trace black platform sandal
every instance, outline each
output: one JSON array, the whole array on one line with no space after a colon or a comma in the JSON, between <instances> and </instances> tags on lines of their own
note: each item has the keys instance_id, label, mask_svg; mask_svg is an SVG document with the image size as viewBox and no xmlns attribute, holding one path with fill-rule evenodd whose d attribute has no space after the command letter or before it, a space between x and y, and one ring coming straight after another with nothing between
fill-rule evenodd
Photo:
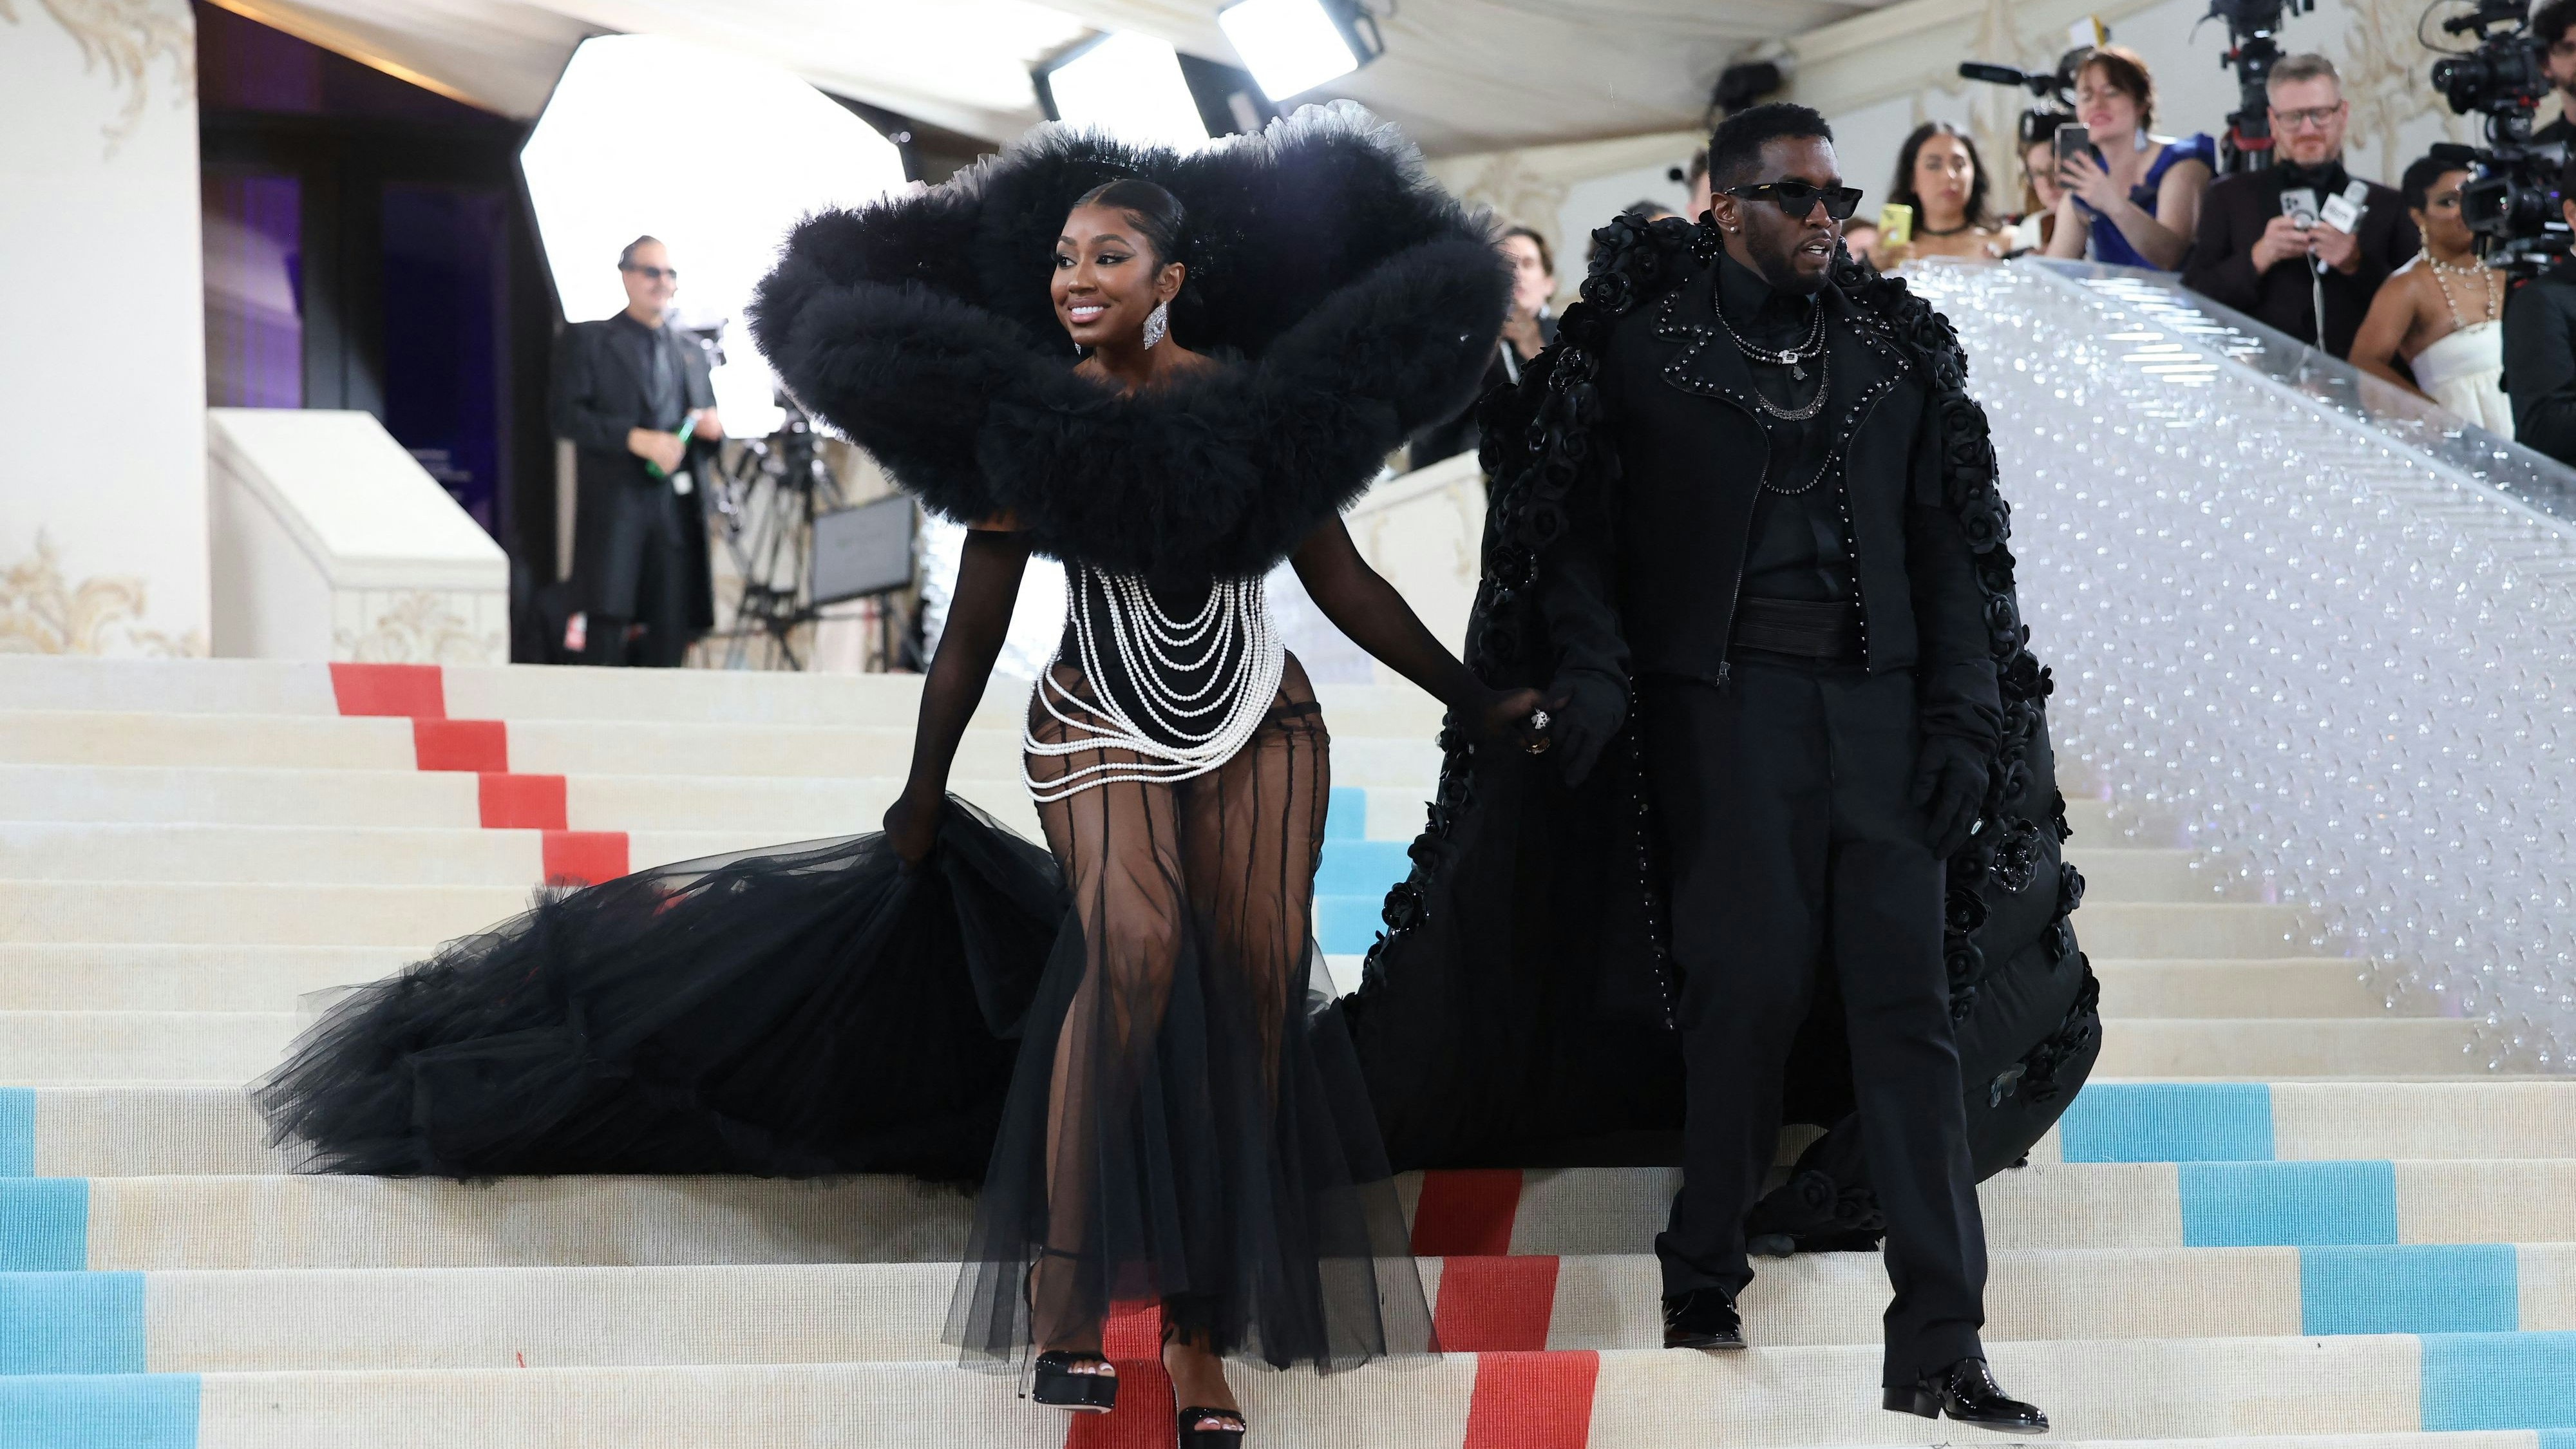
<instances>
[{"instance_id":1,"label":"black platform sandal","mask_svg":"<svg viewBox=\"0 0 2576 1449\"><path fill-rule=\"evenodd\" d=\"M1036 1403L1077 1413L1106 1413L1114 1409L1119 1379L1114 1365L1100 1352L1050 1351L1040 1353L1035 1360L1029 1398ZM1024 1278L1023 1297L1034 1312L1036 1260L1031 1263ZM1080 1255L1043 1245L1039 1250L1038 1261L1052 1256L1077 1261Z\"/></svg>"},{"instance_id":2,"label":"black platform sandal","mask_svg":"<svg viewBox=\"0 0 2576 1449\"><path fill-rule=\"evenodd\" d=\"M1107 1413L1115 1407L1119 1380L1113 1364L1097 1353L1043 1352L1036 1358L1030 1398L1037 1403L1078 1413Z\"/></svg>"},{"instance_id":3,"label":"black platform sandal","mask_svg":"<svg viewBox=\"0 0 2576 1449\"><path fill-rule=\"evenodd\" d=\"M1179 1410L1176 1422L1176 1436L1180 1449L1240 1449L1247 1431L1246 1422L1239 1411L1202 1407L1192 1407ZM1210 1420L1222 1422L1214 1428L1207 1425Z\"/></svg>"}]
</instances>

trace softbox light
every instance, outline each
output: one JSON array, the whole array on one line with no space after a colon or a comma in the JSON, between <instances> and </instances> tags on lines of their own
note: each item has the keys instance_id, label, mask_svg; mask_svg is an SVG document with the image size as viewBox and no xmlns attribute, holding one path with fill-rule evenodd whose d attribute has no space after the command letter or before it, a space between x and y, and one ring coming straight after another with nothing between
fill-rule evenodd
<instances>
[{"instance_id":1,"label":"softbox light","mask_svg":"<svg viewBox=\"0 0 2576 1449\"><path fill-rule=\"evenodd\" d=\"M736 321L794 222L813 210L863 204L905 184L901 155L893 143L814 87L771 65L657 36L625 35L588 39L577 48L519 156L542 248L568 320L611 317L627 304L616 266L619 250L641 234L662 238L680 275L676 319L690 328ZM718 405L731 431L751 435L777 426L770 374L740 327L727 328L727 366L716 374Z\"/></svg>"},{"instance_id":2,"label":"softbox light","mask_svg":"<svg viewBox=\"0 0 2576 1449\"><path fill-rule=\"evenodd\" d=\"M1281 101L1361 68L1384 51L1373 19L1348 0L1238 0L1218 11L1218 23L1268 99Z\"/></svg>"},{"instance_id":3,"label":"softbox light","mask_svg":"<svg viewBox=\"0 0 2576 1449\"><path fill-rule=\"evenodd\" d=\"M1039 68L1035 77L1043 106L1050 118L1104 130L1123 141L1191 150L1205 145L1212 136L1172 45L1149 36L1113 32L1084 43Z\"/></svg>"}]
</instances>

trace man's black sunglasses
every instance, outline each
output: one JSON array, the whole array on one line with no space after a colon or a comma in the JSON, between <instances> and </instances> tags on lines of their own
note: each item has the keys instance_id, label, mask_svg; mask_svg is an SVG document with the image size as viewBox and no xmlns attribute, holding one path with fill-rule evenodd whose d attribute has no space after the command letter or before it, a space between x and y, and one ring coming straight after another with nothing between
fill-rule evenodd
<instances>
[{"instance_id":1,"label":"man's black sunglasses","mask_svg":"<svg viewBox=\"0 0 2576 1449\"><path fill-rule=\"evenodd\" d=\"M1863 189L1849 186L1825 188L1801 181L1790 180L1725 188L1727 194L1746 199L1772 201L1784 213L1794 218L1806 217L1821 198L1828 218L1837 221L1846 220L1854 214L1864 194Z\"/></svg>"},{"instance_id":2,"label":"man's black sunglasses","mask_svg":"<svg viewBox=\"0 0 2576 1449\"><path fill-rule=\"evenodd\" d=\"M678 269L630 263L624 263L620 269L640 274L649 281L657 282L666 278L676 282L679 276Z\"/></svg>"}]
</instances>

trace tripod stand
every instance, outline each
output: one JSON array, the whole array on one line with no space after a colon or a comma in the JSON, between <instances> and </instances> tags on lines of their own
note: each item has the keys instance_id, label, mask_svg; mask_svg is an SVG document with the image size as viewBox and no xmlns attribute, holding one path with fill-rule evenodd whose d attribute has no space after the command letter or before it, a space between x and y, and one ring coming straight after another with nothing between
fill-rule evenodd
<instances>
[{"instance_id":1,"label":"tripod stand","mask_svg":"<svg viewBox=\"0 0 2576 1449\"><path fill-rule=\"evenodd\" d=\"M793 633L819 616L811 601L812 527L815 515L841 506L838 484L818 453L810 418L790 401L782 428L762 439L746 440L721 475L721 485L713 501L724 522L725 544L742 580L742 593L728 629L721 668L748 669L755 642L766 640L764 666L803 670Z\"/></svg>"}]
</instances>

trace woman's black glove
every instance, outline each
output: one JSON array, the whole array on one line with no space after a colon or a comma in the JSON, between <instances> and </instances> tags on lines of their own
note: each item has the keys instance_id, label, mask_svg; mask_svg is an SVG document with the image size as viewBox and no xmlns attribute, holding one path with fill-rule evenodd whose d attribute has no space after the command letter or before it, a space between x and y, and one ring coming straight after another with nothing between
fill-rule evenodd
<instances>
[{"instance_id":1,"label":"woman's black glove","mask_svg":"<svg viewBox=\"0 0 2576 1449\"><path fill-rule=\"evenodd\" d=\"M1545 706L1550 716L1549 733L1562 777L1568 786L1579 786L1588 778L1606 745L1615 737L1625 720L1628 707L1627 691L1611 679L1586 671L1561 674Z\"/></svg>"},{"instance_id":2,"label":"woman's black glove","mask_svg":"<svg viewBox=\"0 0 2576 1449\"><path fill-rule=\"evenodd\" d=\"M1981 744L1958 736L1938 735L1926 737L1918 751L1910 802L1927 813L1927 842L1937 858L1947 859L1965 845L1978 819L1990 781L1987 751Z\"/></svg>"}]
</instances>

